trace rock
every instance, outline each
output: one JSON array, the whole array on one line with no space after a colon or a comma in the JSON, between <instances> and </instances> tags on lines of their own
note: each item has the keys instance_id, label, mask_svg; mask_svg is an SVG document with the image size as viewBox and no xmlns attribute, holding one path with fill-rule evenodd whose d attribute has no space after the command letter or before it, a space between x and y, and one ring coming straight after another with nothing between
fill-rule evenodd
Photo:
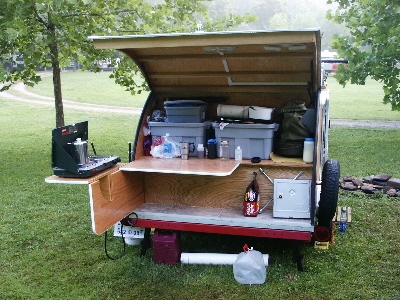
<instances>
[{"instance_id":1,"label":"rock","mask_svg":"<svg viewBox=\"0 0 400 300\"><path fill-rule=\"evenodd\" d=\"M347 182L344 182L341 186L343 189L353 191L358 189L358 187L354 185L351 181Z\"/></svg>"},{"instance_id":2,"label":"rock","mask_svg":"<svg viewBox=\"0 0 400 300\"><path fill-rule=\"evenodd\" d=\"M374 194L376 191L376 189L370 186L364 185L366 186L361 186L361 190L365 193L370 194Z\"/></svg>"},{"instance_id":3,"label":"rock","mask_svg":"<svg viewBox=\"0 0 400 300\"><path fill-rule=\"evenodd\" d=\"M358 179L359 178L354 178L352 181L352 182L355 186L359 187L363 186L363 184L362 180Z\"/></svg>"},{"instance_id":4,"label":"rock","mask_svg":"<svg viewBox=\"0 0 400 300\"><path fill-rule=\"evenodd\" d=\"M386 193L393 188L389 186L384 186L386 187L382 187L384 192Z\"/></svg>"},{"instance_id":5,"label":"rock","mask_svg":"<svg viewBox=\"0 0 400 300\"><path fill-rule=\"evenodd\" d=\"M400 189L400 179L398 178L392 178L387 181L387 185L396 189Z\"/></svg>"},{"instance_id":6,"label":"rock","mask_svg":"<svg viewBox=\"0 0 400 300\"><path fill-rule=\"evenodd\" d=\"M353 180L354 178L355 177L350 175L347 175L343 176L343 181L349 182Z\"/></svg>"},{"instance_id":7,"label":"rock","mask_svg":"<svg viewBox=\"0 0 400 300\"><path fill-rule=\"evenodd\" d=\"M365 183L372 183L373 180L372 176L367 176L365 177L361 180Z\"/></svg>"},{"instance_id":8,"label":"rock","mask_svg":"<svg viewBox=\"0 0 400 300\"><path fill-rule=\"evenodd\" d=\"M385 193L389 196L393 196L392 197L396 196L397 192L396 189L391 189L389 190Z\"/></svg>"},{"instance_id":9,"label":"rock","mask_svg":"<svg viewBox=\"0 0 400 300\"><path fill-rule=\"evenodd\" d=\"M373 179L372 184L381 186L384 187L382 186L387 186L387 182L383 181L374 180Z\"/></svg>"},{"instance_id":10,"label":"rock","mask_svg":"<svg viewBox=\"0 0 400 300\"><path fill-rule=\"evenodd\" d=\"M385 182L389 180L392 176L388 174L378 174L374 176L373 175L373 180L376 181L380 181Z\"/></svg>"}]
</instances>

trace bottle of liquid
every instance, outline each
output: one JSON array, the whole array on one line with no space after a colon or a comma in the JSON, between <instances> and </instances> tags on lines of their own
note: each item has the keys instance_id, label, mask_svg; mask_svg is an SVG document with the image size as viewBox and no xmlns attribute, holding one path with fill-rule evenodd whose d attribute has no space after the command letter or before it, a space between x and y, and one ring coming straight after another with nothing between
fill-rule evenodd
<instances>
[{"instance_id":1,"label":"bottle of liquid","mask_svg":"<svg viewBox=\"0 0 400 300\"><path fill-rule=\"evenodd\" d=\"M229 146L229 142L227 141L221 141L220 148L219 156L221 160L229 160L230 156Z\"/></svg>"},{"instance_id":2,"label":"bottle of liquid","mask_svg":"<svg viewBox=\"0 0 400 300\"><path fill-rule=\"evenodd\" d=\"M235 161L242 161L242 148L241 150L240 146L236 146L238 147L235 150Z\"/></svg>"},{"instance_id":3,"label":"bottle of liquid","mask_svg":"<svg viewBox=\"0 0 400 300\"><path fill-rule=\"evenodd\" d=\"M346 209L342 209L341 212L339 227L339 232L344 233L346 231L347 225L347 213Z\"/></svg>"},{"instance_id":4,"label":"bottle of liquid","mask_svg":"<svg viewBox=\"0 0 400 300\"><path fill-rule=\"evenodd\" d=\"M216 146L217 140L215 139L209 139L207 145L207 157L210 159L215 159L217 157L217 153Z\"/></svg>"},{"instance_id":5,"label":"bottle of liquid","mask_svg":"<svg viewBox=\"0 0 400 300\"><path fill-rule=\"evenodd\" d=\"M312 163L313 161L314 143L314 142L313 138L305 138L304 142L303 157L303 161L307 163Z\"/></svg>"},{"instance_id":6,"label":"bottle of liquid","mask_svg":"<svg viewBox=\"0 0 400 300\"><path fill-rule=\"evenodd\" d=\"M197 149L197 158L200 159L204 159L205 157L205 150L203 144L198 144Z\"/></svg>"},{"instance_id":7,"label":"bottle of liquid","mask_svg":"<svg viewBox=\"0 0 400 300\"><path fill-rule=\"evenodd\" d=\"M169 138L169 133L166 133L163 140L164 144L164 148L163 155L164 158L173 158L173 147L171 142Z\"/></svg>"}]
</instances>

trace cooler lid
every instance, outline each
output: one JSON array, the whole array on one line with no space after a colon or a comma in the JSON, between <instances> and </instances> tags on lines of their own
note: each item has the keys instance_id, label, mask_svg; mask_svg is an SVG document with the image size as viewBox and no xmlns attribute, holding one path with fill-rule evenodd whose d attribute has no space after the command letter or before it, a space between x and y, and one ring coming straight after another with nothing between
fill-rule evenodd
<instances>
[{"instance_id":1,"label":"cooler lid","mask_svg":"<svg viewBox=\"0 0 400 300\"><path fill-rule=\"evenodd\" d=\"M253 92L263 92L266 88L278 86L282 88L300 87L315 91L321 87L320 32L317 28L309 30L285 31L212 32L207 32L122 36L94 36L90 37L97 49L115 49L125 53L136 63L145 76L152 91L159 92L167 92L182 89L187 90L206 89L210 91L229 91L244 92L249 89Z\"/></svg>"}]
</instances>

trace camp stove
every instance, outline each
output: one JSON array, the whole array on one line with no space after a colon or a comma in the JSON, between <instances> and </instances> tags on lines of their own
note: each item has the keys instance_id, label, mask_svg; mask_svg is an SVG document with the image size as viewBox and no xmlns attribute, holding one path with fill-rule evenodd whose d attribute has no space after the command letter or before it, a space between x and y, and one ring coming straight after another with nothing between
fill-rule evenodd
<instances>
[{"instance_id":1,"label":"camp stove","mask_svg":"<svg viewBox=\"0 0 400 300\"><path fill-rule=\"evenodd\" d=\"M82 122L57 128L52 131L52 165L54 174L60 177L68 177L83 178L95 175L101 171L111 167L121 161L118 156L97 156L93 144L92 145L94 156L89 156L88 147L88 121Z\"/></svg>"}]
</instances>

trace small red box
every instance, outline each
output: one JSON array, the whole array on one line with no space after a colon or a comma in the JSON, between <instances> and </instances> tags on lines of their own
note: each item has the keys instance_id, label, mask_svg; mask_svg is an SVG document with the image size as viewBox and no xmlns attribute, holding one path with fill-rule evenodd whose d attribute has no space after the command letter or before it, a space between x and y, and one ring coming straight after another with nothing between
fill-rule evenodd
<instances>
[{"instance_id":1,"label":"small red box","mask_svg":"<svg viewBox=\"0 0 400 300\"><path fill-rule=\"evenodd\" d=\"M175 264L180 261L181 251L180 232L163 230L156 229L154 232L152 241L153 245L153 257L154 263L161 264Z\"/></svg>"}]
</instances>

